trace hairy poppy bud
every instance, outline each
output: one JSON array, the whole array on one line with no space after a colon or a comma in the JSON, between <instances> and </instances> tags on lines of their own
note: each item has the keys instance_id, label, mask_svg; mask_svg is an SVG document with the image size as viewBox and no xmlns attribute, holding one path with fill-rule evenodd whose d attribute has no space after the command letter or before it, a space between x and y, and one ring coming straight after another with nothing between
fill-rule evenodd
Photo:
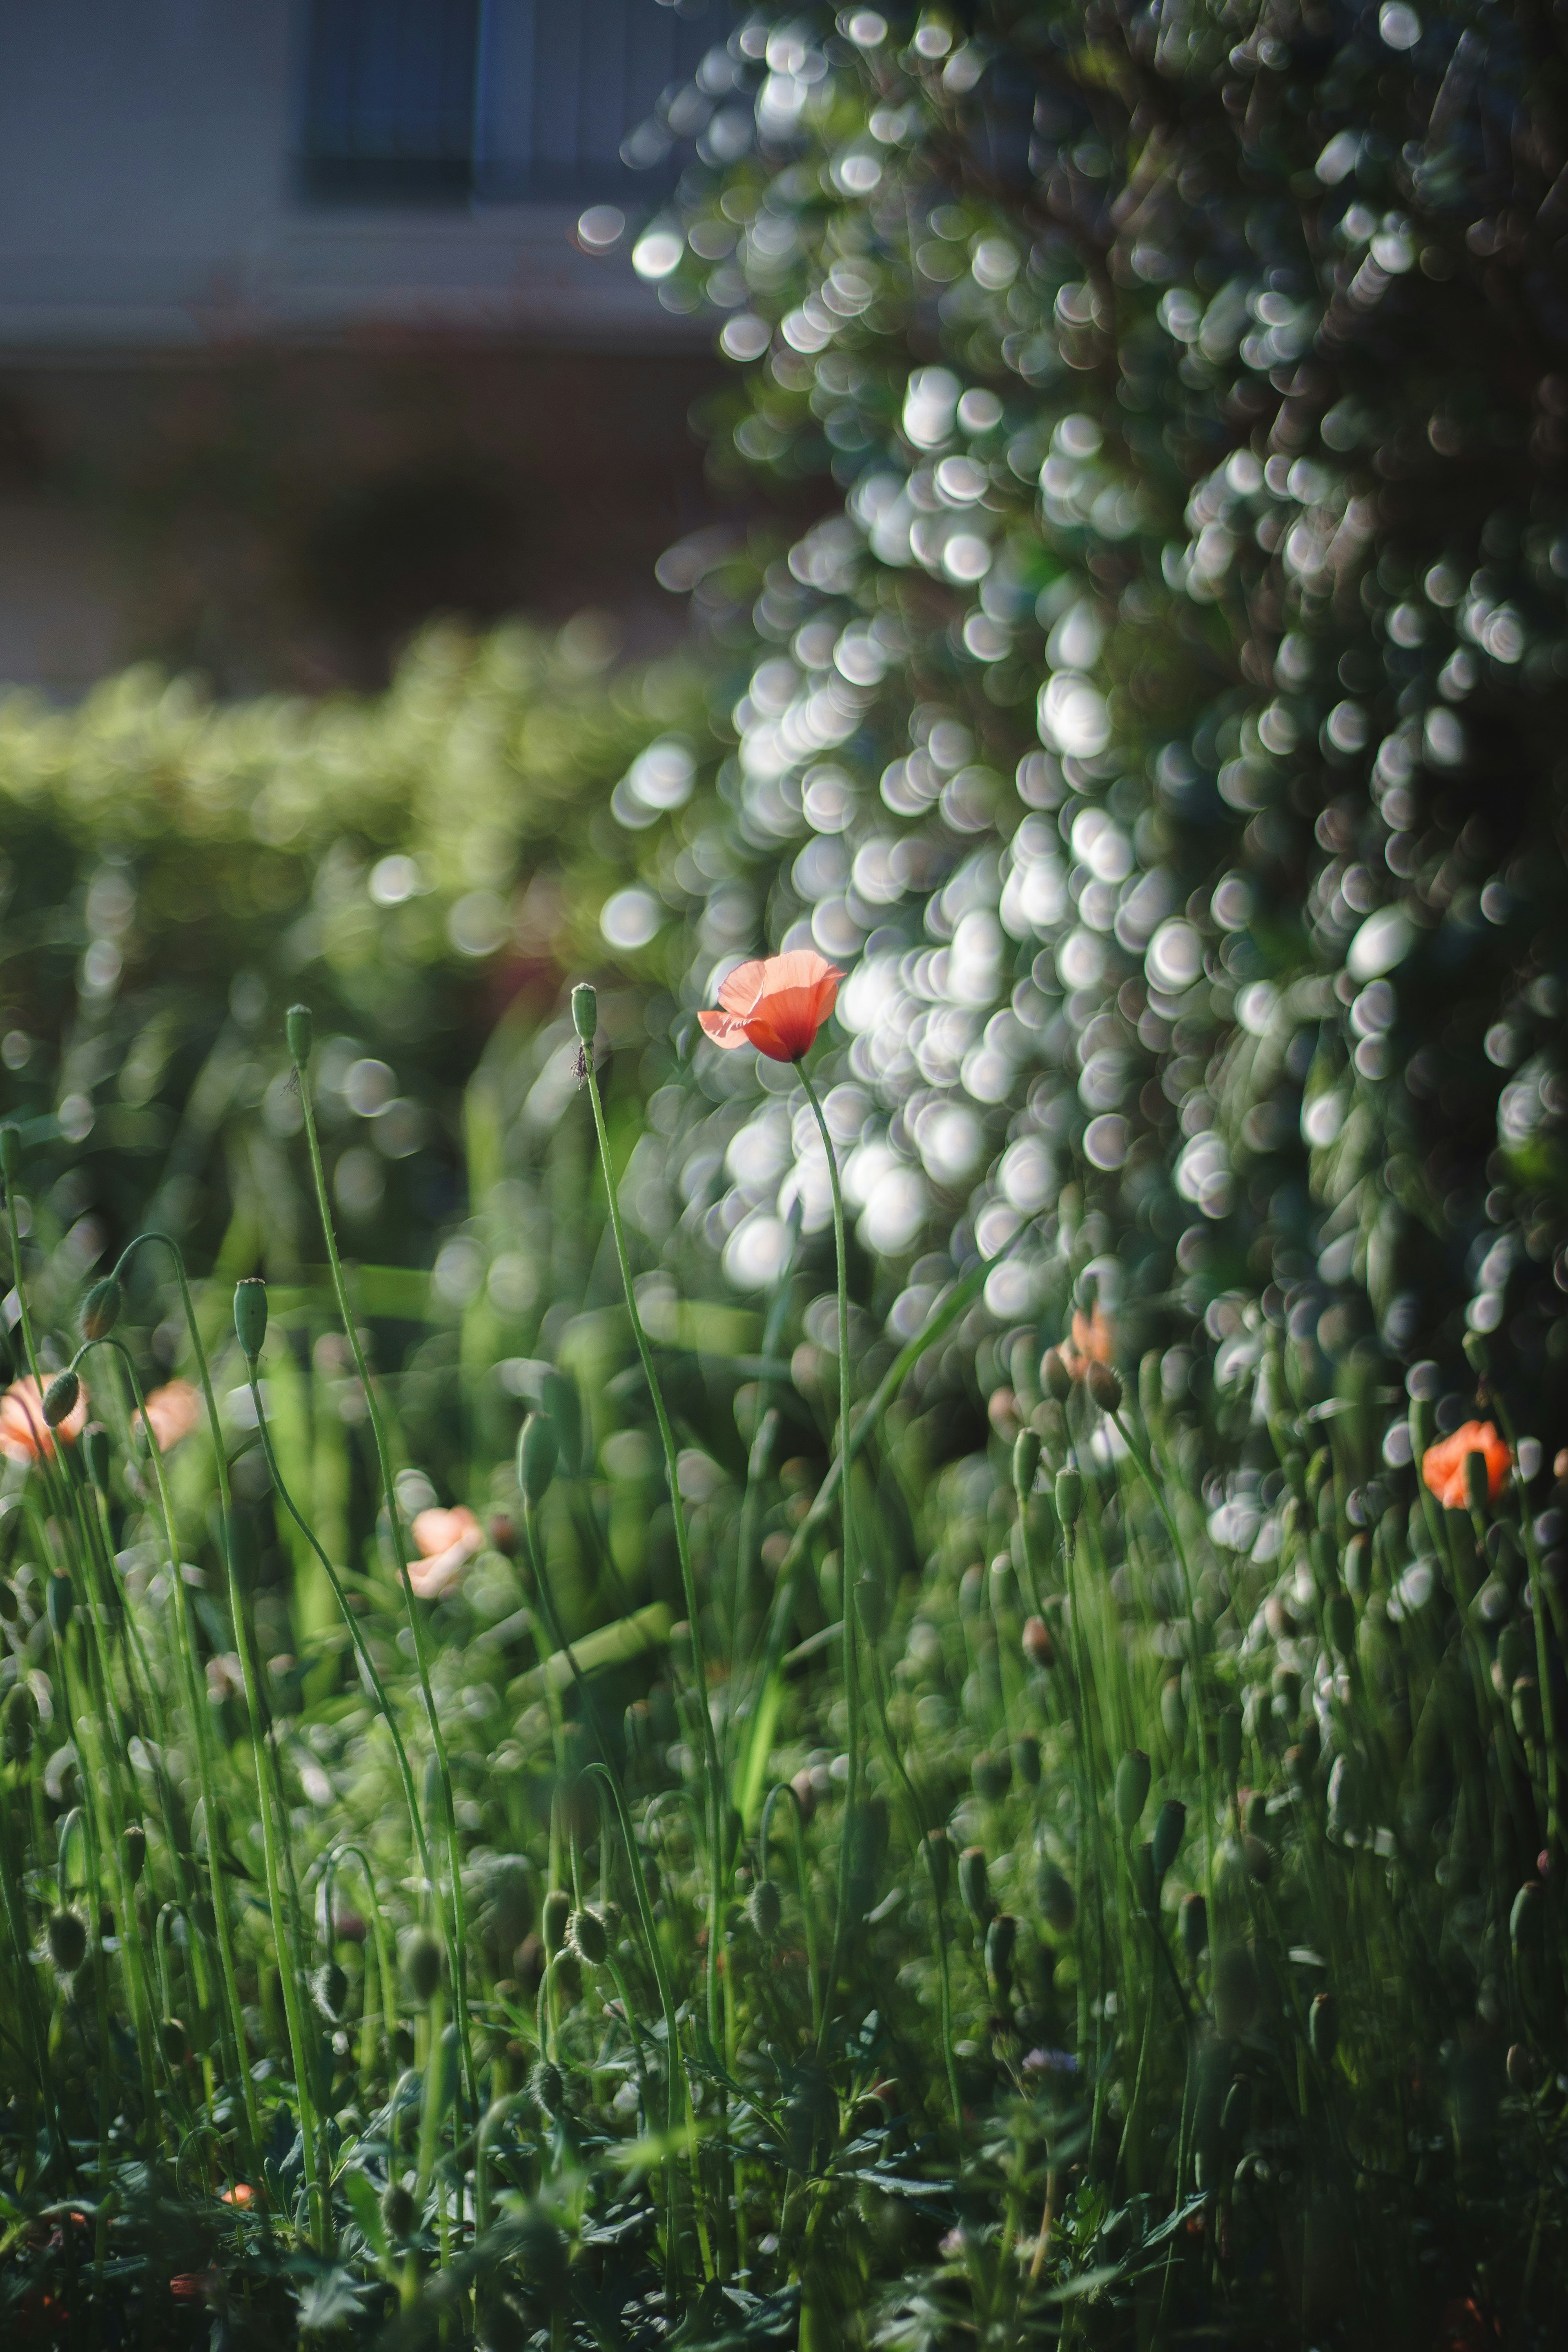
<instances>
[{"instance_id":1,"label":"hairy poppy bud","mask_svg":"<svg viewBox=\"0 0 1568 2352\"><path fill-rule=\"evenodd\" d=\"M1123 1402L1123 1387L1119 1377L1110 1365L1096 1360L1090 1363L1085 1378L1086 1387L1094 1404L1108 1417L1120 1412Z\"/></svg>"},{"instance_id":2,"label":"hairy poppy bud","mask_svg":"<svg viewBox=\"0 0 1568 2352\"><path fill-rule=\"evenodd\" d=\"M8 1123L0 1129L0 1171L8 1184L16 1181L20 1177L22 1162L22 1144L20 1131L14 1124Z\"/></svg>"},{"instance_id":3,"label":"hairy poppy bud","mask_svg":"<svg viewBox=\"0 0 1568 2352\"><path fill-rule=\"evenodd\" d=\"M243 1278L236 1286L234 1299L234 1321L237 1339L247 1363L255 1365L267 1334L268 1317L267 1291L265 1281L259 1276Z\"/></svg>"},{"instance_id":4,"label":"hairy poppy bud","mask_svg":"<svg viewBox=\"0 0 1568 2352\"><path fill-rule=\"evenodd\" d=\"M88 1946L87 1928L79 1915L72 1909L59 1909L50 1916L46 1927L46 1937L50 1957L58 1971L65 1976L74 1975L85 1960Z\"/></svg>"},{"instance_id":5,"label":"hairy poppy bud","mask_svg":"<svg viewBox=\"0 0 1568 2352\"><path fill-rule=\"evenodd\" d=\"M1041 1386L1045 1392L1059 1404L1065 1404L1071 1392L1072 1378L1061 1351L1054 1347L1046 1350L1041 1359L1040 1372Z\"/></svg>"},{"instance_id":6,"label":"hairy poppy bud","mask_svg":"<svg viewBox=\"0 0 1568 2352\"><path fill-rule=\"evenodd\" d=\"M1309 2039L1313 2057L1320 2065L1326 2067L1332 2061L1338 2046L1339 2025L1337 2005L1333 1993L1323 1992L1313 1998L1309 2014Z\"/></svg>"},{"instance_id":7,"label":"hairy poppy bud","mask_svg":"<svg viewBox=\"0 0 1568 2352\"><path fill-rule=\"evenodd\" d=\"M603 1966L608 1957L609 1944L604 1921L598 1912L583 1906L571 1913L568 1924L568 1937L570 1947L584 1964L596 1968Z\"/></svg>"},{"instance_id":8,"label":"hairy poppy bud","mask_svg":"<svg viewBox=\"0 0 1568 2352\"><path fill-rule=\"evenodd\" d=\"M1013 1443L1012 1475L1015 1490L1020 1497L1026 1497L1032 1492L1040 1460L1041 1443L1038 1431L1025 1426Z\"/></svg>"},{"instance_id":9,"label":"hairy poppy bud","mask_svg":"<svg viewBox=\"0 0 1568 2352\"><path fill-rule=\"evenodd\" d=\"M1026 1619L1021 1636L1021 1648L1030 1664L1042 1671L1053 1665L1055 1657L1054 1643L1050 1629L1043 1619L1036 1614Z\"/></svg>"},{"instance_id":10,"label":"hairy poppy bud","mask_svg":"<svg viewBox=\"0 0 1568 2352\"><path fill-rule=\"evenodd\" d=\"M547 1955L552 1959L565 1947L571 1913L570 1898L564 1889L555 1888L547 1893L543 1905L541 1924Z\"/></svg>"},{"instance_id":11,"label":"hairy poppy bud","mask_svg":"<svg viewBox=\"0 0 1568 2352\"><path fill-rule=\"evenodd\" d=\"M301 1003L289 1008L286 1015L286 1036L288 1051L296 1068L302 1068L308 1060L312 1045L313 1024L309 1009Z\"/></svg>"},{"instance_id":12,"label":"hairy poppy bud","mask_svg":"<svg viewBox=\"0 0 1568 2352\"><path fill-rule=\"evenodd\" d=\"M1076 1526L1082 1506L1082 1480L1081 1472L1071 1468L1063 1468L1056 1475L1054 1499L1057 1515L1062 1528L1070 1530Z\"/></svg>"},{"instance_id":13,"label":"hairy poppy bud","mask_svg":"<svg viewBox=\"0 0 1568 2352\"><path fill-rule=\"evenodd\" d=\"M1207 1903L1202 1894L1193 1893L1184 1897L1180 1907L1179 1925L1183 1951L1190 1968L1197 1968L1207 1946L1208 1931Z\"/></svg>"},{"instance_id":14,"label":"hairy poppy bud","mask_svg":"<svg viewBox=\"0 0 1568 2352\"><path fill-rule=\"evenodd\" d=\"M595 988L590 983L580 983L573 987L571 997L571 1012L574 1027L580 1041L586 1045L593 1044L597 1028L597 996Z\"/></svg>"},{"instance_id":15,"label":"hairy poppy bud","mask_svg":"<svg viewBox=\"0 0 1568 2352\"><path fill-rule=\"evenodd\" d=\"M415 1929L407 1938L402 1954L403 1973L412 1996L417 2005L425 2007L434 1997L439 1985L442 1965L442 1950L438 1940L426 1929Z\"/></svg>"},{"instance_id":16,"label":"hairy poppy bud","mask_svg":"<svg viewBox=\"0 0 1568 2352\"><path fill-rule=\"evenodd\" d=\"M977 1795L986 1802L999 1802L1006 1797L1011 1783L1011 1761L1005 1752L984 1751L975 1758L972 1767L972 1780Z\"/></svg>"},{"instance_id":17,"label":"hairy poppy bud","mask_svg":"<svg viewBox=\"0 0 1568 2352\"><path fill-rule=\"evenodd\" d=\"M1147 1755L1141 1750L1133 1750L1122 1757L1116 1770L1114 1795L1117 1820L1124 1833L1130 1833L1140 1820L1147 1800L1152 1776L1152 1769Z\"/></svg>"},{"instance_id":18,"label":"hairy poppy bud","mask_svg":"<svg viewBox=\"0 0 1568 2352\"><path fill-rule=\"evenodd\" d=\"M92 1423L84 1430L81 1443L84 1463L90 1479L101 1491L108 1488L111 1449L109 1433L102 1423Z\"/></svg>"},{"instance_id":19,"label":"hairy poppy bud","mask_svg":"<svg viewBox=\"0 0 1568 2352\"><path fill-rule=\"evenodd\" d=\"M111 1331L120 1315L122 1300L121 1287L117 1276L111 1273L94 1284L86 1295L80 1313L79 1325L83 1339L91 1343L101 1340Z\"/></svg>"},{"instance_id":20,"label":"hairy poppy bud","mask_svg":"<svg viewBox=\"0 0 1568 2352\"><path fill-rule=\"evenodd\" d=\"M338 1962L329 1959L316 1970L311 1979L311 1992L317 2009L327 2024L336 2025L341 2021L348 2000L349 1983L346 1972Z\"/></svg>"},{"instance_id":21,"label":"hairy poppy bud","mask_svg":"<svg viewBox=\"0 0 1568 2352\"><path fill-rule=\"evenodd\" d=\"M55 1375L45 1390L42 1404L43 1419L49 1429L58 1429L76 1408L80 1393L80 1380L73 1370L67 1369Z\"/></svg>"},{"instance_id":22,"label":"hairy poppy bud","mask_svg":"<svg viewBox=\"0 0 1568 2352\"><path fill-rule=\"evenodd\" d=\"M524 1423L518 1440L517 1459L518 1482L527 1502L532 1507L541 1503L554 1478L559 1444L555 1423L544 1414L531 1412Z\"/></svg>"},{"instance_id":23,"label":"hairy poppy bud","mask_svg":"<svg viewBox=\"0 0 1568 2352\"><path fill-rule=\"evenodd\" d=\"M987 1858L983 1848L976 1845L965 1848L959 1857L958 1880L960 1895L966 1910L977 1924L988 1921L993 1910L989 1891Z\"/></svg>"},{"instance_id":24,"label":"hairy poppy bud","mask_svg":"<svg viewBox=\"0 0 1568 2352\"><path fill-rule=\"evenodd\" d=\"M923 1841L923 1851L937 1904L945 1899L949 1884L952 1851L951 1843L945 1829L937 1826L928 1832Z\"/></svg>"},{"instance_id":25,"label":"hairy poppy bud","mask_svg":"<svg viewBox=\"0 0 1568 2352\"><path fill-rule=\"evenodd\" d=\"M559 2068L549 2060L542 2060L534 2069L529 2080L529 2093L536 2105L546 2115L552 2117L559 2114L565 2103L565 2082Z\"/></svg>"},{"instance_id":26,"label":"hairy poppy bud","mask_svg":"<svg viewBox=\"0 0 1568 2352\"><path fill-rule=\"evenodd\" d=\"M407 2239L414 2227L417 2212L413 2195L402 2181L390 2181L381 2200L382 2216L390 2238L400 2242Z\"/></svg>"},{"instance_id":27,"label":"hairy poppy bud","mask_svg":"<svg viewBox=\"0 0 1568 2352\"><path fill-rule=\"evenodd\" d=\"M763 1941L771 1941L778 1936L781 1919L781 1900L778 1888L770 1880L764 1878L754 1886L747 1900L747 1909L751 1927Z\"/></svg>"},{"instance_id":28,"label":"hairy poppy bud","mask_svg":"<svg viewBox=\"0 0 1568 2352\"><path fill-rule=\"evenodd\" d=\"M47 1596L47 1613L51 1629L57 1638L63 1638L74 1610L74 1591L68 1575L51 1574L48 1580Z\"/></svg>"},{"instance_id":29,"label":"hairy poppy bud","mask_svg":"<svg viewBox=\"0 0 1568 2352\"><path fill-rule=\"evenodd\" d=\"M1163 1879L1171 1867L1179 1850L1185 1830L1186 1808L1179 1801L1168 1799L1162 1803L1157 1815L1152 1843L1154 1866L1157 1878Z\"/></svg>"},{"instance_id":30,"label":"hairy poppy bud","mask_svg":"<svg viewBox=\"0 0 1568 2352\"><path fill-rule=\"evenodd\" d=\"M147 1841L145 1828L140 1823L131 1822L123 1832L122 1843L127 1878L133 1887L140 1882L145 1865Z\"/></svg>"},{"instance_id":31,"label":"hairy poppy bud","mask_svg":"<svg viewBox=\"0 0 1568 2352\"><path fill-rule=\"evenodd\" d=\"M1039 1788L1041 1778L1040 1748L1039 1738L1033 1734L1021 1734L1012 1742L1012 1758L1013 1767L1020 1782L1030 1789Z\"/></svg>"},{"instance_id":32,"label":"hairy poppy bud","mask_svg":"<svg viewBox=\"0 0 1568 2352\"><path fill-rule=\"evenodd\" d=\"M995 1984L1000 2000L1007 2000L1011 1989L1013 1956L1016 1945L1018 1927L1017 1919L1009 1914L1003 1913L996 1916L990 1922L987 1932L985 1958L988 1974Z\"/></svg>"}]
</instances>

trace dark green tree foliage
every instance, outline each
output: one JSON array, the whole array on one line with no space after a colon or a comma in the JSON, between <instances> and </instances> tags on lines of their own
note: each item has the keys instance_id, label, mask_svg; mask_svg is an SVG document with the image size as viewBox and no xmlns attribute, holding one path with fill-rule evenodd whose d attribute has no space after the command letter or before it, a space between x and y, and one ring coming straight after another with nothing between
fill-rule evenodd
<instances>
[{"instance_id":1,"label":"dark green tree foliage","mask_svg":"<svg viewBox=\"0 0 1568 2352\"><path fill-rule=\"evenodd\" d=\"M808 940L852 968L841 1110L866 1240L894 1255L996 1245L1020 1215L1062 1197L1063 1225L1090 1216L1125 1337L1184 1341L1197 1310L1222 1385L1257 1362L1255 1307L1289 1325L1291 1378L1312 1392L1387 1355L1442 1360L1416 1386L1453 1385L1463 1325L1505 1331L1534 1415L1568 1349L1552 1271L1563 1234L1563 741L1568 702L1563 494L1568 361L1559 237L1568 236L1563 20L1549 8L994 5L962 11L759 10L665 109L698 142L673 213L645 228L636 258L674 309L717 305L738 374L714 460L840 486L842 499L751 588L740 560L706 540L666 558L735 659L734 751L721 771L730 881L711 900L686 1001L709 1002L716 957ZM730 1107L717 1116L736 1184L717 1222L737 1276L788 1137ZM1003 1321L1041 1293L1017 1272L991 1301ZM746 1086L712 1056L711 1091Z\"/></svg>"}]
</instances>

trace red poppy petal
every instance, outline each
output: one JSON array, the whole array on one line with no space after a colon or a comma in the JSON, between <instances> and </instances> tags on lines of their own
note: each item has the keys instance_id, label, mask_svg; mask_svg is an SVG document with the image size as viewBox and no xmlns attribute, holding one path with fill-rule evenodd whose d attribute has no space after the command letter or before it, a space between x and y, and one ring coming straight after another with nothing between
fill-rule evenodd
<instances>
[{"instance_id":1,"label":"red poppy petal","mask_svg":"<svg viewBox=\"0 0 1568 2352\"><path fill-rule=\"evenodd\" d=\"M736 967L720 985L718 992L719 1005L725 1011L737 1015L744 1015L754 1008L765 989L770 966L765 960L751 960Z\"/></svg>"},{"instance_id":2,"label":"red poppy petal","mask_svg":"<svg viewBox=\"0 0 1568 2352\"><path fill-rule=\"evenodd\" d=\"M716 1045L727 1050L740 1046L748 1042L747 1025L745 1020L732 1013L704 1010L698 1014L699 1022L706 1034Z\"/></svg>"}]
</instances>

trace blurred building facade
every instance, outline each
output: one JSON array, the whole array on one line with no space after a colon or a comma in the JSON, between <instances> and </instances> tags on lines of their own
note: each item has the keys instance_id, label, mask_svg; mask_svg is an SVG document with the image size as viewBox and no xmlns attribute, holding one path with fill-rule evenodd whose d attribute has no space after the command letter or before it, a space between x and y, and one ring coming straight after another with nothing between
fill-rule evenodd
<instances>
[{"instance_id":1,"label":"blurred building facade","mask_svg":"<svg viewBox=\"0 0 1568 2352\"><path fill-rule=\"evenodd\" d=\"M405 631L430 612L569 611L586 602L653 600L652 559L706 511L689 407L715 380L706 328L666 312L624 257L585 252L573 231L586 206L618 205L632 218L657 201L664 157L652 110L730 26L717 0L0 0L0 678L68 694L131 657L196 662L226 691L370 679Z\"/></svg>"}]
</instances>

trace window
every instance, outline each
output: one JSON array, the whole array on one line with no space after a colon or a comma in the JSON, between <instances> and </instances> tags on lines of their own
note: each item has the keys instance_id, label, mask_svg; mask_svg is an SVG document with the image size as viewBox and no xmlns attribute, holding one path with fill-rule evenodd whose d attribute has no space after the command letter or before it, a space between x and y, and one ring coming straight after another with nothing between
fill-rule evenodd
<instances>
[{"instance_id":1,"label":"window","mask_svg":"<svg viewBox=\"0 0 1568 2352\"><path fill-rule=\"evenodd\" d=\"M311 0L307 31L301 164L306 194L328 201L400 203L465 199L474 186L476 98L480 52L481 0Z\"/></svg>"}]
</instances>

